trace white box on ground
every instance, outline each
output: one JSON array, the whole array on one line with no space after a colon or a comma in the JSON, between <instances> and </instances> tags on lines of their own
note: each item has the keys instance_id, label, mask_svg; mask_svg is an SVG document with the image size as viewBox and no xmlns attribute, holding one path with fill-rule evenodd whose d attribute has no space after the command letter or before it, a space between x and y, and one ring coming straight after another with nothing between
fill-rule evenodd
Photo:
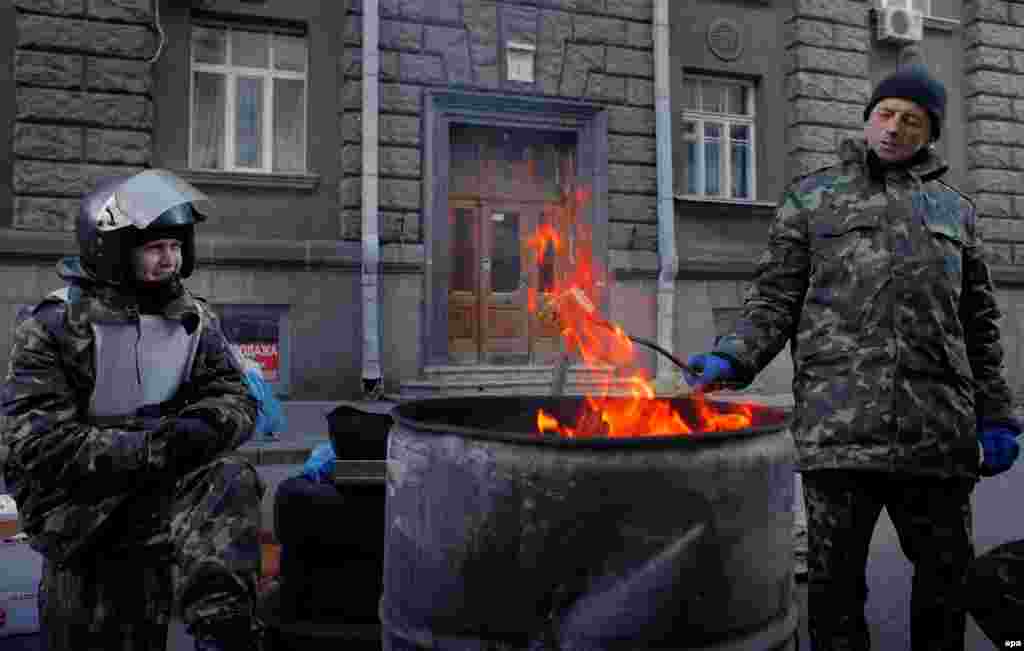
<instances>
[{"instance_id":1,"label":"white box on ground","mask_svg":"<svg viewBox=\"0 0 1024 651\"><path fill-rule=\"evenodd\" d=\"M0 538L0 567L4 568L0 575L0 638L39 632L38 593L42 567L42 556L30 547L26 535L19 534L13 536ZM17 520L17 511L12 498L8 495L0 494L0 521Z\"/></svg>"}]
</instances>

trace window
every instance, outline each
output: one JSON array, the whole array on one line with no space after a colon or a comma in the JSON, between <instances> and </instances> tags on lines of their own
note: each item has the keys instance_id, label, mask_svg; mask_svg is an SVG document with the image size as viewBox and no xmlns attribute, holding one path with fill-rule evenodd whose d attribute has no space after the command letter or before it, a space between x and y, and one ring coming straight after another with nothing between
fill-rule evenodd
<instances>
[{"instance_id":1,"label":"window","mask_svg":"<svg viewBox=\"0 0 1024 651\"><path fill-rule=\"evenodd\" d=\"M684 106L682 127L684 156L682 190L688 195L695 197L707 197L740 200L752 200L756 198L755 169L755 143L754 86L744 81L686 76L684 80Z\"/></svg>"},{"instance_id":2,"label":"window","mask_svg":"<svg viewBox=\"0 0 1024 651\"><path fill-rule=\"evenodd\" d=\"M308 89L307 84L308 56L306 39L302 36L248 30L234 27L194 25L192 29L191 46L191 75L190 166L195 169L274 173L302 173L306 171L307 113Z\"/></svg>"}]
</instances>

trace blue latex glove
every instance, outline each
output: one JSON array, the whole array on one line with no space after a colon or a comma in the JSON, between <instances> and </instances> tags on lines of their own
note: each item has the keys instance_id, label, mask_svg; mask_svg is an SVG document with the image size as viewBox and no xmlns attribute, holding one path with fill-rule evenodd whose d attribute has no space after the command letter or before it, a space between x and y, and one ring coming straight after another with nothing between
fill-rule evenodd
<instances>
[{"instance_id":1,"label":"blue latex glove","mask_svg":"<svg viewBox=\"0 0 1024 651\"><path fill-rule=\"evenodd\" d=\"M337 458L331 442L318 444L313 450L304 464L302 474L312 481L319 482L324 482L328 481L333 473L335 464Z\"/></svg>"},{"instance_id":2,"label":"blue latex glove","mask_svg":"<svg viewBox=\"0 0 1024 651\"><path fill-rule=\"evenodd\" d=\"M1010 469L1020 453L1020 446L1016 439L1016 431L1007 425L990 423L980 426L977 436L983 452L983 462L980 467L979 471L982 476L987 477L997 475Z\"/></svg>"},{"instance_id":3,"label":"blue latex glove","mask_svg":"<svg viewBox=\"0 0 1024 651\"><path fill-rule=\"evenodd\" d=\"M685 370L683 372L686 382L696 390L707 390L715 385L723 383L733 379L736 374L731 364L726 358L710 353L694 354L688 358L687 363L698 375L693 374Z\"/></svg>"},{"instance_id":4,"label":"blue latex glove","mask_svg":"<svg viewBox=\"0 0 1024 651\"><path fill-rule=\"evenodd\" d=\"M275 396L270 386L263 380L262 373L259 368L250 368L245 371L243 378L249 390L250 395L258 401L257 415L253 433L272 439L272 434L282 432L288 428L280 401Z\"/></svg>"}]
</instances>

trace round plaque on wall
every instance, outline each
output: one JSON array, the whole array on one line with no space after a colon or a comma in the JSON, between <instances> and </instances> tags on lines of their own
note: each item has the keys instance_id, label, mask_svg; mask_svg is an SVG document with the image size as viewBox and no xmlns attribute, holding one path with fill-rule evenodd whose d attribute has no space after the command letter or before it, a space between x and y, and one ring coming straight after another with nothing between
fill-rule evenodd
<instances>
[{"instance_id":1,"label":"round plaque on wall","mask_svg":"<svg viewBox=\"0 0 1024 651\"><path fill-rule=\"evenodd\" d=\"M708 47L714 55L723 60L730 61L737 59L741 54L743 46L741 28L734 20L724 18L720 18L715 20L709 25L706 36Z\"/></svg>"}]
</instances>

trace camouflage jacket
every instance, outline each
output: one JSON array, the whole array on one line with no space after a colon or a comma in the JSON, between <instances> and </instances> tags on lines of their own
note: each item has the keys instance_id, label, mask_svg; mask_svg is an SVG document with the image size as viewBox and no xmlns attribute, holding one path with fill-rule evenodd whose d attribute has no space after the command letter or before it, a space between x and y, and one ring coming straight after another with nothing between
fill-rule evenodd
<instances>
[{"instance_id":1,"label":"camouflage jacket","mask_svg":"<svg viewBox=\"0 0 1024 651\"><path fill-rule=\"evenodd\" d=\"M933 153L911 167L872 176L863 140L843 143L840 163L797 180L784 193L770 231L770 243L759 262L754 283L734 333L720 340L715 351L735 361L742 383L748 383L790 342L795 372L793 430L800 469L853 468L945 477L977 478L976 422L986 419L1014 424L1011 414L1011 394L1005 379L998 321L1000 316L988 267L983 259L973 202L940 179L948 167Z\"/></svg>"},{"instance_id":2,"label":"camouflage jacket","mask_svg":"<svg viewBox=\"0 0 1024 651\"><path fill-rule=\"evenodd\" d=\"M88 416L88 405L96 379L93 322L135 323L140 318L135 298L114 287L96 283L75 258L67 258L58 264L58 274L69 283L69 300L46 299L16 328L8 372L0 392L0 439L10 450L4 468L6 480L17 503L25 530L30 534L33 547L59 563L97 545L148 543L156 532L169 527L154 504L168 504L176 477L168 476L166 441L152 435L163 422L176 416L199 416L213 426L220 438L203 448L211 458L238 447L251 435L257 406L249 395L241 371L211 308L184 289L165 308L164 315L200 332L191 372L172 400L163 405L162 416L148 417L131 416L112 422L97 422Z\"/></svg>"}]
</instances>

